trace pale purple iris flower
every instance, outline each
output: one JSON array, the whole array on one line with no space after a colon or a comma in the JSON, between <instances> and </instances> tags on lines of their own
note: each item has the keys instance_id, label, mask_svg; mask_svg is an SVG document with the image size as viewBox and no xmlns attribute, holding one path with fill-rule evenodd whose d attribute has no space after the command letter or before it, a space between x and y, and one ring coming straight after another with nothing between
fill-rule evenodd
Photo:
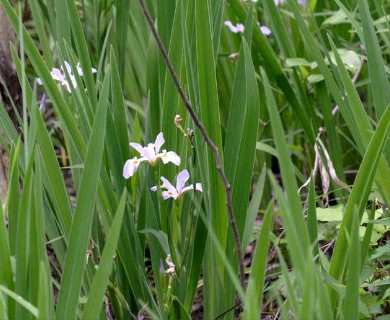
<instances>
[{"instance_id":1,"label":"pale purple iris flower","mask_svg":"<svg viewBox=\"0 0 390 320\"><path fill-rule=\"evenodd\" d=\"M153 166L157 163L158 159L162 160L164 164L171 162L177 166L181 165L180 164L180 158L175 152L171 151L167 151L164 149L161 153L160 151L161 147L165 142L162 131L157 136L157 137L154 143L150 143L145 147L141 146L140 144L131 142L130 145L132 147L140 153L140 158L135 157L126 161L123 168L123 178L127 179L133 176L137 170L141 162L146 162Z\"/></svg>"},{"instance_id":2,"label":"pale purple iris flower","mask_svg":"<svg viewBox=\"0 0 390 320\"><path fill-rule=\"evenodd\" d=\"M228 20L224 22L224 26L225 24L229 29L231 32L236 33L243 33L245 28L243 24L239 23L237 25L233 25L231 21ZM262 26L258 23L260 30L263 34L267 36L271 34L273 32L266 26Z\"/></svg>"},{"instance_id":3,"label":"pale purple iris flower","mask_svg":"<svg viewBox=\"0 0 390 320\"><path fill-rule=\"evenodd\" d=\"M230 21L228 20L224 22L224 26L225 24L229 29L231 32L236 33L240 33L244 32L244 25L240 23L239 22L236 26Z\"/></svg>"},{"instance_id":4,"label":"pale purple iris flower","mask_svg":"<svg viewBox=\"0 0 390 320\"><path fill-rule=\"evenodd\" d=\"M162 196L164 200L171 198L175 200L179 199L183 194L190 190L194 190L194 185L192 184L188 186L185 187L185 184L189 178L189 174L187 170L185 169L179 173L176 180L176 187L173 186L166 178L162 176L161 179L163 183L161 186L162 189L167 189L162 191ZM202 185L201 183L196 183L195 186L195 190L202 192L203 192ZM150 189L153 191L157 191L157 186L155 186Z\"/></svg>"},{"instance_id":5,"label":"pale purple iris flower","mask_svg":"<svg viewBox=\"0 0 390 320\"><path fill-rule=\"evenodd\" d=\"M265 35L267 36L271 34L273 32L266 26L262 26L259 24L258 23L261 32Z\"/></svg>"},{"instance_id":6,"label":"pale purple iris flower","mask_svg":"<svg viewBox=\"0 0 390 320\"><path fill-rule=\"evenodd\" d=\"M71 81L71 83L69 83L66 77L66 75L63 67L61 65L61 69L57 68L52 68L50 74L53 79L57 81L70 93L71 93L72 89L73 89L77 88L77 84L76 79L72 71L72 69L70 65L67 61L64 61L65 68L68 74ZM80 63L77 63L76 68L76 70L79 75L79 76L83 76L84 74L82 69ZM39 85L43 84L41 79L37 78L36 80ZM90 72L95 73L98 71L94 68L92 68Z\"/></svg>"}]
</instances>

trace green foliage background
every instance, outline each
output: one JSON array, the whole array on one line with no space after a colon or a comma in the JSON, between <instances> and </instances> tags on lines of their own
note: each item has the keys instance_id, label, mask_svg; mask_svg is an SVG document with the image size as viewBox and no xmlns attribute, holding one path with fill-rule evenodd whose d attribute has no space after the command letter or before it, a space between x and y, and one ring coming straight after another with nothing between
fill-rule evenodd
<instances>
[{"instance_id":1,"label":"green foliage background","mask_svg":"<svg viewBox=\"0 0 390 320\"><path fill-rule=\"evenodd\" d=\"M22 3L15 7L1 0L20 42L20 49L11 48L23 92L23 114L19 117L20 133L16 130L4 107L0 104L0 137L10 161L8 194L0 212L0 319L104 319L111 315L121 320L145 316L167 319L186 319L200 315L206 319L243 317L248 320L269 315L286 319L331 319L384 318L390 307L389 260L390 151L389 138L390 123L389 38L390 5L386 0L320 1L312 0L303 5L291 0L277 6L273 0L254 2L235 0L172 0L146 1L160 36L179 79L195 111L218 150L231 187L232 202L242 249L253 248L246 269L246 288L242 287L237 275L239 263L226 205L226 195L213 156L182 102L137 1L52 1L30 0L27 5L32 18L22 23ZM129 145L130 141L146 145L153 142L160 131L164 133L166 150L173 150L182 157L180 167L158 163L154 168L143 163L132 179L124 180L122 171L125 161L138 155ZM163 176L173 182L178 172L186 168L190 173L190 183L202 182L203 192L189 192L178 201L162 200L161 194L149 191ZM84 74L73 73L78 87L69 93L51 78L50 70L68 60L74 71L79 62ZM328 198L330 206L338 204L339 227L317 218L317 208L325 205ZM190 143L173 122L178 113L183 118L182 127L195 130ZM227 20L246 25L243 33L233 34L223 23ZM174 276L165 273L169 254L176 266ZM311 175L317 161L320 174L304 187L300 188ZM377 242L371 241L374 226L382 226ZM47 95L45 112L38 108L43 92ZM270 26L271 36L262 34L258 24ZM192 313L192 307L200 304L203 310ZM43 87L37 85L36 77L42 79Z\"/></svg>"}]
</instances>

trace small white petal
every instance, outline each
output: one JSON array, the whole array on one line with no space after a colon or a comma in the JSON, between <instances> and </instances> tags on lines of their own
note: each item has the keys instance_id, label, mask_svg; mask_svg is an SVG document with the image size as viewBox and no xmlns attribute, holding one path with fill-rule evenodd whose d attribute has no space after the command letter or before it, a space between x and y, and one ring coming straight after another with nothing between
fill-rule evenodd
<instances>
[{"instance_id":1,"label":"small white petal","mask_svg":"<svg viewBox=\"0 0 390 320\"><path fill-rule=\"evenodd\" d=\"M72 88L74 89L77 88L77 84L76 79L73 74L70 74L70 79L72 84Z\"/></svg>"},{"instance_id":2,"label":"small white petal","mask_svg":"<svg viewBox=\"0 0 390 320\"><path fill-rule=\"evenodd\" d=\"M137 170L139 165L142 160L143 159L137 159L135 156L134 158L127 160L123 168L123 176L126 180L127 179L134 175L134 174Z\"/></svg>"},{"instance_id":3,"label":"small white petal","mask_svg":"<svg viewBox=\"0 0 390 320\"><path fill-rule=\"evenodd\" d=\"M92 68L91 71L93 73L97 73L97 70L94 68Z\"/></svg>"},{"instance_id":4,"label":"small white petal","mask_svg":"<svg viewBox=\"0 0 390 320\"><path fill-rule=\"evenodd\" d=\"M143 148L140 144L136 143L130 143L130 146L134 148L136 150L141 154L143 152Z\"/></svg>"},{"instance_id":5,"label":"small white petal","mask_svg":"<svg viewBox=\"0 0 390 320\"><path fill-rule=\"evenodd\" d=\"M78 62L76 66L76 69L79 75L82 76L83 76L83 71L81 67L80 62Z\"/></svg>"},{"instance_id":6,"label":"small white petal","mask_svg":"<svg viewBox=\"0 0 390 320\"><path fill-rule=\"evenodd\" d=\"M156 140L154 144L154 147L155 153L158 153L161 147L165 142L163 135L163 133L161 132L157 135Z\"/></svg>"},{"instance_id":7,"label":"small white petal","mask_svg":"<svg viewBox=\"0 0 390 320\"><path fill-rule=\"evenodd\" d=\"M201 183L196 183L196 186L195 187L197 191L203 192L203 188Z\"/></svg>"},{"instance_id":8,"label":"small white petal","mask_svg":"<svg viewBox=\"0 0 390 320\"><path fill-rule=\"evenodd\" d=\"M192 184L188 186L181 189L180 195L184 194L185 193L190 190L193 190L193 186Z\"/></svg>"},{"instance_id":9,"label":"small white petal","mask_svg":"<svg viewBox=\"0 0 390 320\"><path fill-rule=\"evenodd\" d=\"M179 166L181 161L180 157L174 152L172 151L167 152L166 150L163 150L163 152L156 155L158 157L162 160L164 164L166 164L170 162L174 163L177 166Z\"/></svg>"},{"instance_id":10,"label":"small white petal","mask_svg":"<svg viewBox=\"0 0 390 320\"><path fill-rule=\"evenodd\" d=\"M154 186L150 188L150 190L156 192L157 190L157 186Z\"/></svg>"},{"instance_id":11,"label":"small white petal","mask_svg":"<svg viewBox=\"0 0 390 320\"><path fill-rule=\"evenodd\" d=\"M285 0L274 0L275 5L278 6L279 4L283 4L287 1Z\"/></svg>"},{"instance_id":12,"label":"small white petal","mask_svg":"<svg viewBox=\"0 0 390 320\"><path fill-rule=\"evenodd\" d=\"M244 30L244 25L240 23L237 24L237 26L234 26L231 21L228 20L224 22L224 26L225 25L229 28L231 32L236 33L243 32Z\"/></svg>"},{"instance_id":13,"label":"small white petal","mask_svg":"<svg viewBox=\"0 0 390 320\"><path fill-rule=\"evenodd\" d=\"M174 190L172 189L176 190L172 184L164 177L163 176L159 179L161 179L163 183L161 187L169 190Z\"/></svg>"},{"instance_id":14,"label":"small white petal","mask_svg":"<svg viewBox=\"0 0 390 320\"><path fill-rule=\"evenodd\" d=\"M143 148L141 154L144 157L148 159L148 160L151 164L155 164L157 160L157 156L155 152L154 145L150 143L149 142L148 146Z\"/></svg>"},{"instance_id":15,"label":"small white petal","mask_svg":"<svg viewBox=\"0 0 390 320\"><path fill-rule=\"evenodd\" d=\"M50 74L53 79L59 81L62 85L65 81L66 83L66 80L64 76L60 70L61 69L55 68L53 68Z\"/></svg>"},{"instance_id":16,"label":"small white petal","mask_svg":"<svg viewBox=\"0 0 390 320\"><path fill-rule=\"evenodd\" d=\"M40 78L36 78L36 81L38 85L43 85L43 83L41 79Z\"/></svg>"},{"instance_id":17,"label":"small white petal","mask_svg":"<svg viewBox=\"0 0 390 320\"><path fill-rule=\"evenodd\" d=\"M71 74L72 74L72 70L70 64L66 61L64 61L64 64L68 73Z\"/></svg>"},{"instance_id":18,"label":"small white petal","mask_svg":"<svg viewBox=\"0 0 390 320\"><path fill-rule=\"evenodd\" d=\"M189 174L187 170L185 169L179 173L177 177L176 188L177 192L180 193L184 186L186 182L189 178Z\"/></svg>"},{"instance_id":19,"label":"small white petal","mask_svg":"<svg viewBox=\"0 0 390 320\"><path fill-rule=\"evenodd\" d=\"M266 26L260 26L260 28L261 32L265 35L269 35L273 32Z\"/></svg>"}]
</instances>

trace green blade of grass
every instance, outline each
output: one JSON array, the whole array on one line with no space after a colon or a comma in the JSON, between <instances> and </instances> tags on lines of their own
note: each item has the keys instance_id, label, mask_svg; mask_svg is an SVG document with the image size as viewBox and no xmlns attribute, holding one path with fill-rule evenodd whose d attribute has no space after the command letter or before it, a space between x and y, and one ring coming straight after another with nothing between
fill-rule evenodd
<instances>
[{"instance_id":1,"label":"green blade of grass","mask_svg":"<svg viewBox=\"0 0 390 320\"><path fill-rule=\"evenodd\" d=\"M263 220L260 235L256 243L256 247L251 267L251 273L248 282L248 288L246 294L244 308L244 319L254 319L259 317L259 305L261 305L266 266L267 266L267 259L268 253L270 232L272 232L273 210L274 203L271 201L268 206Z\"/></svg>"},{"instance_id":2,"label":"green blade of grass","mask_svg":"<svg viewBox=\"0 0 390 320\"><path fill-rule=\"evenodd\" d=\"M266 97L266 101L272 125L271 126L276 147L279 157L278 159L284 187L287 195L289 211L292 216L284 216L291 222L290 226L286 225L286 230L290 229L290 233L295 234L296 239L300 239L300 244L293 250L297 253L292 255L293 257L294 265L300 270L304 270L303 262L305 261L304 256L310 246L308 232L303 218L300 200L297 192L298 188L295 176L291 166L291 157L284 136L284 129L276 105L267 76L263 70L262 75Z\"/></svg>"},{"instance_id":3,"label":"green blade of grass","mask_svg":"<svg viewBox=\"0 0 390 320\"><path fill-rule=\"evenodd\" d=\"M310 31L299 10L298 4L294 1L288 0L287 2L289 5L295 18L295 21L302 35L302 38L308 51L310 51L312 55L317 63L322 76L323 76L327 86L339 107L345 121L355 140L355 142L358 146L361 153L364 149L360 136L359 131L353 117L351 110L347 108L339 89L329 70L322 53L320 49L321 47L315 40Z\"/></svg>"},{"instance_id":4,"label":"green blade of grass","mask_svg":"<svg viewBox=\"0 0 390 320\"><path fill-rule=\"evenodd\" d=\"M331 45L337 65L337 69L345 89L353 116L359 130L359 135L366 149L372 137L373 128L366 111L357 91L354 86L332 40L329 36L329 41ZM376 177L376 184L377 184L386 204L390 204L390 174L389 167L383 155L379 161Z\"/></svg>"},{"instance_id":5,"label":"green blade of grass","mask_svg":"<svg viewBox=\"0 0 390 320\"><path fill-rule=\"evenodd\" d=\"M19 306L23 307L23 308L36 318L38 317L38 309L33 305L31 303L24 299L19 295L5 287L1 285L0 286L0 292L8 296L17 302Z\"/></svg>"},{"instance_id":6,"label":"green blade of grass","mask_svg":"<svg viewBox=\"0 0 390 320\"><path fill-rule=\"evenodd\" d=\"M22 195L20 199L20 205L18 214L17 229L17 238L15 256L16 261L15 284L15 293L24 299L29 300L29 289L26 285L29 281L28 275L29 273L29 262L31 250L30 243L31 223L32 206L33 174L34 152L30 149L31 155L28 164L25 178L24 179L24 186ZM16 319L24 319L29 318L28 312L22 304L16 304Z\"/></svg>"},{"instance_id":7,"label":"green blade of grass","mask_svg":"<svg viewBox=\"0 0 390 320\"><path fill-rule=\"evenodd\" d=\"M313 252L314 256L318 256L319 252L318 242L317 219L316 210L315 193L314 180L312 176L309 185L309 189L307 203L307 226L310 238L310 242L313 247ZM316 258L319 259L319 257Z\"/></svg>"},{"instance_id":8,"label":"green blade of grass","mask_svg":"<svg viewBox=\"0 0 390 320\"><path fill-rule=\"evenodd\" d=\"M237 213L246 213L248 205L256 147L260 108L260 104L257 84L255 76L255 70L252 61L249 46L244 38L242 41L242 48L240 52L235 79L226 135L226 143L224 147L224 155L226 174L232 187L232 200L234 211L236 215L238 229L241 237L244 231L246 215Z\"/></svg>"},{"instance_id":9,"label":"green blade of grass","mask_svg":"<svg viewBox=\"0 0 390 320\"><path fill-rule=\"evenodd\" d=\"M344 319L359 319L359 296L360 274L360 247L359 232L360 220L358 216L358 211L354 209L352 220L351 232L349 242L350 251L348 259L348 270L346 284L346 296L344 302Z\"/></svg>"},{"instance_id":10,"label":"green blade of grass","mask_svg":"<svg viewBox=\"0 0 390 320\"><path fill-rule=\"evenodd\" d=\"M258 214L258 211L263 197L263 193L265 185L266 171L266 166L264 165L260 174L260 176L257 182L253 192L251 202L250 200L249 206L247 210L245 226L243 235L242 240L242 248L244 251L249 242L250 237L253 229L255 220Z\"/></svg>"},{"instance_id":11,"label":"green blade of grass","mask_svg":"<svg viewBox=\"0 0 390 320\"><path fill-rule=\"evenodd\" d=\"M53 55L50 46L48 37L44 28L43 21L42 13L37 0L33 0L29 2L29 7L31 11L37 32L40 42L41 48L48 66L50 67L54 67Z\"/></svg>"},{"instance_id":12,"label":"green blade of grass","mask_svg":"<svg viewBox=\"0 0 390 320\"><path fill-rule=\"evenodd\" d=\"M41 79L45 87L47 94L51 98L56 111L60 118L63 129L77 148L77 151L82 154L85 152L86 148L85 142L79 132L79 130L71 113L58 89L57 85L51 76L48 68L35 45L31 37L25 28L23 28L22 33L25 51L29 58L31 63ZM19 20L12 7L7 0L1 0L3 6L15 30L19 30Z\"/></svg>"},{"instance_id":13,"label":"green blade of grass","mask_svg":"<svg viewBox=\"0 0 390 320\"><path fill-rule=\"evenodd\" d=\"M11 256L15 255L17 240L17 235L18 215L20 204L20 174L18 165L18 161L20 161L21 145L21 139L19 138L16 145L11 149L10 160L9 173L8 190L6 202L6 207L5 211L8 212L8 234L9 244Z\"/></svg>"},{"instance_id":14,"label":"green blade of grass","mask_svg":"<svg viewBox=\"0 0 390 320\"><path fill-rule=\"evenodd\" d=\"M67 242L71 228L72 214L71 206L65 185L54 148L50 140L50 137L44 124L42 115L37 112L34 120L37 125L37 140L42 157L42 165L44 166L45 174L47 177L47 185L45 186L55 206L56 211L60 213L57 218L61 234Z\"/></svg>"},{"instance_id":15,"label":"green blade of grass","mask_svg":"<svg viewBox=\"0 0 390 320\"><path fill-rule=\"evenodd\" d=\"M354 184L353 188L348 201L332 257L330 267L330 275L337 280L341 280L343 276L345 268L345 262L348 255L349 248L346 237L346 234L351 232L352 221L354 212L358 212L360 216L359 221L361 219L372 185L379 161L383 151L384 146L387 140L390 129L390 108L388 107L380 120L376 130L369 144L366 152L364 156L356 178ZM331 290L333 307L337 301L337 293L333 290Z\"/></svg>"},{"instance_id":16,"label":"green blade of grass","mask_svg":"<svg viewBox=\"0 0 390 320\"><path fill-rule=\"evenodd\" d=\"M38 307L38 315L37 320L44 320L51 319L55 316L51 305L52 299L52 294L48 289L52 287L49 285L47 268L43 262L41 262L39 272Z\"/></svg>"},{"instance_id":17,"label":"green blade of grass","mask_svg":"<svg viewBox=\"0 0 390 320\"><path fill-rule=\"evenodd\" d=\"M179 131L174 124L175 115L179 114L183 115L183 106L179 112L179 96L175 85L170 74L166 73L163 86L163 91L161 117L161 129L164 134L165 141L167 150L180 150L180 146L178 136ZM183 24L182 17L184 9L182 3L178 1L175 11L172 28L171 36L169 44L169 57L180 80L183 58L183 47L182 34ZM163 166L160 171L161 175L169 179L173 179L175 176L176 168L173 166Z\"/></svg>"},{"instance_id":18,"label":"green blade of grass","mask_svg":"<svg viewBox=\"0 0 390 320\"><path fill-rule=\"evenodd\" d=\"M77 204L71 230L67 252L63 270L63 274L56 315L58 318L67 319L75 319L81 284L89 235L93 219L102 159L106 121L107 106L109 87L109 74L107 74L104 81L102 92L99 102L85 160L85 162Z\"/></svg>"},{"instance_id":19,"label":"green blade of grass","mask_svg":"<svg viewBox=\"0 0 390 320\"><path fill-rule=\"evenodd\" d=\"M109 232L107 238L103 252L101 256L99 266L91 286L88 298L83 314L82 319L98 319L103 299L109 278L113 262L113 257L116 250L122 224L122 221L125 210L126 193L124 192L119 203L117 211ZM100 305L100 308L96 307Z\"/></svg>"},{"instance_id":20,"label":"green blade of grass","mask_svg":"<svg viewBox=\"0 0 390 320\"><path fill-rule=\"evenodd\" d=\"M66 6L69 13L69 19L68 24L70 24L72 29L72 35L77 49L78 55L83 72L88 93L91 100L91 104L93 108L98 105L97 97L98 97L95 86L95 84L91 70L92 68L90 59L90 55L88 49L85 37L80 20L79 15L77 11L75 2L71 0L66 0ZM66 40L67 43L71 43L67 38Z\"/></svg>"},{"instance_id":21,"label":"green blade of grass","mask_svg":"<svg viewBox=\"0 0 390 320\"><path fill-rule=\"evenodd\" d=\"M0 199L0 266L1 264L0 273L0 284L12 291L14 287L13 277L11 265L11 257L8 238L7 237L7 228L5 224L5 217L3 211L3 206ZM14 318L13 312L14 308L14 305L8 301L8 311L10 316L10 320Z\"/></svg>"},{"instance_id":22,"label":"green blade of grass","mask_svg":"<svg viewBox=\"0 0 390 320\"><path fill-rule=\"evenodd\" d=\"M221 126L217 91L216 74L216 64L214 58L210 17L210 5L208 0L206 1L196 1L195 5L196 37L196 62L199 67L198 69L199 101L199 107L200 117L207 132L212 140L219 150L222 150ZM204 151L205 144L198 134L195 134L196 146L196 151L200 158L199 165L200 171L202 175L202 182L208 191L205 195L206 210L209 220L207 223L211 225L222 248L225 250L226 246L228 231L228 223L226 205L226 198L223 185L215 165L215 161L212 152L208 148ZM204 274L205 296L205 317L212 318L229 307L233 303L226 297L220 295L221 287L224 277L224 265L222 260L219 256L215 254L212 243L208 241L206 248L203 268L208 271Z\"/></svg>"},{"instance_id":23,"label":"green blade of grass","mask_svg":"<svg viewBox=\"0 0 390 320\"><path fill-rule=\"evenodd\" d=\"M364 38L364 45L367 52L367 60L370 76L372 94L374 105L379 119L380 118L390 103L390 87L387 75L386 76L385 65L382 55L382 51L373 25L368 3L363 0L358 0L360 14Z\"/></svg>"},{"instance_id":24,"label":"green blade of grass","mask_svg":"<svg viewBox=\"0 0 390 320\"><path fill-rule=\"evenodd\" d=\"M257 25L254 24L253 29L253 44L266 62L264 66L270 79L275 79L292 107L298 118L301 122L305 132L310 142L314 144L315 140L315 135L307 115L283 71L277 56L265 36L261 32ZM245 21L246 14L245 5L237 0L228 0L227 2L229 3L234 11L241 21Z\"/></svg>"}]
</instances>

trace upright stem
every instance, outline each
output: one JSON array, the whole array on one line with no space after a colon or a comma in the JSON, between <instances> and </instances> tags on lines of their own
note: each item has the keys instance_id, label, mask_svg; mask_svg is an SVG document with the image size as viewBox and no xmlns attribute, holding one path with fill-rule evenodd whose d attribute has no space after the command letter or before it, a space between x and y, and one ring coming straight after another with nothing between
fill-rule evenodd
<instances>
[{"instance_id":1,"label":"upright stem","mask_svg":"<svg viewBox=\"0 0 390 320\"><path fill-rule=\"evenodd\" d=\"M226 197L226 204L230 225L233 231L239 266L240 281L243 288L245 288L245 273L243 256L241 247L241 243L236 220L234 215L231 197L231 186L225 173L217 146L213 143L201 121L197 116L191 104L180 83L172 64L169 59L168 54L156 29L154 25L154 22L145 4L144 0L139 0L142 11L150 27L157 44L169 71L180 96L193 121L200 131L205 141L211 150L215 159L216 167L222 180L224 186Z\"/></svg>"}]
</instances>

